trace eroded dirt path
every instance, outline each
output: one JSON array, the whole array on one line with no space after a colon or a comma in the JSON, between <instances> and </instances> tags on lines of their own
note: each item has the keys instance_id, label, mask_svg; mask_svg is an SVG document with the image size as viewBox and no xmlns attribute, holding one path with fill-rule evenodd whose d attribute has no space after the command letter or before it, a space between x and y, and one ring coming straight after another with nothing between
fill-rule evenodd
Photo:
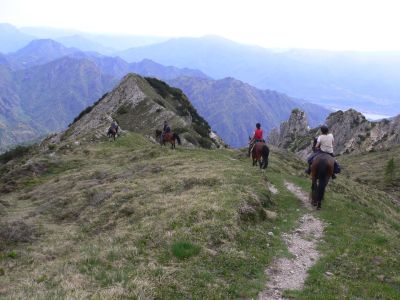
<instances>
[{"instance_id":1,"label":"eroded dirt path","mask_svg":"<svg viewBox=\"0 0 400 300\"><path fill-rule=\"evenodd\" d=\"M323 235L323 231L325 226L323 222L308 212L299 219L300 226L291 233L281 235L287 245L289 251L294 257L290 259L286 258L282 258L275 260L266 271L269 277L269 281L264 292L260 293L259 299L266 300L274 300L283 299L282 294L284 290L297 290L302 289L309 269L316 263L320 255L316 249L316 245ZM309 202L308 195L303 190L292 183L285 181L285 187L297 197L310 211L312 208Z\"/></svg>"}]
</instances>

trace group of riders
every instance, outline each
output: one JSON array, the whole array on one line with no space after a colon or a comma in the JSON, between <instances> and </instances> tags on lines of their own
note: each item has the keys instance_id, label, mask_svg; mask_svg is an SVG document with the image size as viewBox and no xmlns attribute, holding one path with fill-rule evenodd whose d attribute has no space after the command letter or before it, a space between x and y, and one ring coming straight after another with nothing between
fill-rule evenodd
<instances>
[{"instance_id":1,"label":"group of riders","mask_svg":"<svg viewBox=\"0 0 400 300\"><path fill-rule=\"evenodd\" d=\"M323 125L320 127L321 135L320 135L314 139L312 150L313 148L313 153L309 157L307 161L309 166L305 171L309 175L311 172L311 166L313 161L318 155L323 154L328 154L333 157L334 150L333 148L334 138L332 133L329 133L329 129L327 125ZM252 137L250 137L248 152L249 157L257 143L261 143L265 144L265 140L263 136L263 131L261 128L261 124L257 123ZM163 129L160 135L160 144L164 141L166 135L171 134L171 129L167 121L164 120ZM113 120L109 128L108 133L109 136L112 135L115 137L118 133L119 126L117 122ZM333 179L337 177L335 174L340 173L340 166L335 159L334 166L334 171L332 177Z\"/></svg>"},{"instance_id":2,"label":"group of riders","mask_svg":"<svg viewBox=\"0 0 400 300\"><path fill-rule=\"evenodd\" d=\"M311 173L311 166L314 160L318 155L323 154L328 154L334 158L334 150L333 148L334 138L332 133L329 133L329 129L327 125L322 125L320 128L321 133L318 137L314 138L312 150L314 152L307 158L308 167L305 171L309 176ZM265 143L265 139L263 137L263 131L261 128L261 124L257 122L256 127L252 137L250 137L248 152L248 157L252 153L254 148L257 143ZM336 178L336 174L340 173L340 167L337 161L334 159L334 168L332 176L332 180Z\"/></svg>"}]
</instances>

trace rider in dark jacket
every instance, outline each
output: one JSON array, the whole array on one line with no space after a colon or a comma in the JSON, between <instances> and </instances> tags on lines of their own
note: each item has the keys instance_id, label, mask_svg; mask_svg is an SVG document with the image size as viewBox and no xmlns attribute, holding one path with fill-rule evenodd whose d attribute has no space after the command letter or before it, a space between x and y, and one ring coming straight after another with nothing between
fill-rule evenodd
<instances>
[{"instance_id":1,"label":"rider in dark jacket","mask_svg":"<svg viewBox=\"0 0 400 300\"><path fill-rule=\"evenodd\" d=\"M171 131L171 130L169 126L167 121L164 121L163 129L162 132L161 137L161 141L162 141L166 133L172 132Z\"/></svg>"}]
</instances>

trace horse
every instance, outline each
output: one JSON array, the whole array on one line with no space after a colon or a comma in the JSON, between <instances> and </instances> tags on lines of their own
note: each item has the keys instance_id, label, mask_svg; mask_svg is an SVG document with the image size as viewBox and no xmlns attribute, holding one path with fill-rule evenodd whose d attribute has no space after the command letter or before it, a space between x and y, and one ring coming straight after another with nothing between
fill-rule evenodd
<instances>
[{"instance_id":1,"label":"horse","mask_svg":"<svg viewBox=\"0 0 400 300\"><path fill-rule=\"evenodd\" d=\"M164 134L161 140L162 132L161 130L156 130L156 138L160 140L160 144L163 145L167 142L171 143L171 149L175 149L175 146L176 142L174 141L177 141L180 146L181 144L181 140L178 134L169 132L164 133Z\"/></svg>"},{"instance_id":2,"label":"horse","mask_svg":"<svg viewBox=\"0 0 400 300\"><path fill-rule=\"evenodd\" d=\"M118 133L118 127L112 127L112 126L108 129L107 136L109 139L112 138L113 138L114 142Z\"/></svg>"},{"instance_id":3,"label":"horse","mask_svg":"<svg viewBox=\"0 0 400 300\"><path fill-rule=\"evenodd\" d=\"M257 165L257 162L259 162L259 164L260 168L265 169L267 168L268 164L269 149L267 145L263 142L257 142L254 146L252 150L252 156L253 166Z\"/></svg>"},{"instance_id":4,"label":"horse","mask_svg":"<svg viewBox=\"0 0 400 300\"><path fill-rule=\"evenodd\" d=\"M334 158L329 154L325 153L321 153L314 158L311 167L311 179L312 177L311 195L312 205L317 207L318 210L321 209L321 203L323 199L326 187L334 171Z\"/></svg>"}]
</instances>

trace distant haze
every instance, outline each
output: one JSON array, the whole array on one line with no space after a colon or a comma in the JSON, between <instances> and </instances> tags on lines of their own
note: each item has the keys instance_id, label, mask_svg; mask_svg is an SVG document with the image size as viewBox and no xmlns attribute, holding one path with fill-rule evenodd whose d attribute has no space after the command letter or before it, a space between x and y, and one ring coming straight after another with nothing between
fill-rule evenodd
<instances>
[{"instance_id":1,"label":"distant haze","mask_svg":"<svg viewBox=\"0 0 400 300\"><path fill-rule=\"evenodd\" d=\"M14 24L18 26L44 26L73 29L89 32L163 36L168 37L188 36L219 35L239 42L259 45L270 48L307 48L335 50L386 51L400 51L400 40L397 33L400 27L399 2L395 0L383 0L377 1L361 0L292 0L249 0L245 1L223 0L205 0L201 1L185 0L146 0L116 0L112 1L92 0L79 1L75 0L62 1L46 0L0 0L0 21Z\"/></svg>"}]
</instances>

